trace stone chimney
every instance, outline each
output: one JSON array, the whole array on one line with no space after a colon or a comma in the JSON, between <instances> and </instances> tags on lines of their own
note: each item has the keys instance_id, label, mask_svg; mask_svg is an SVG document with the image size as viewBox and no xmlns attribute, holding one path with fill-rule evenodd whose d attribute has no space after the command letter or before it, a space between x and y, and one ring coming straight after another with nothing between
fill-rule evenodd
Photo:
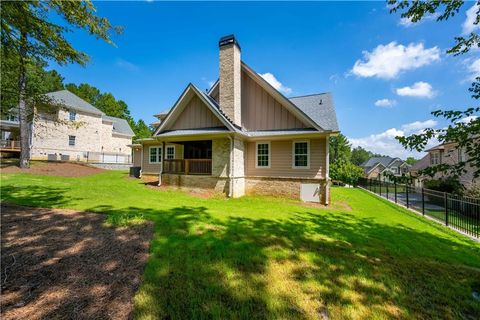
<instances>
[{"instance_id":1,"label":"stone chimney","mask_svg":"<svg viewBox=\"0 0 480 320\"><path fill-rule=\"evenodd\" d=\"M234 35L223 36L219 41L219 79L219 103L220 107L226 116L236 125L241 126L241 53L240 46Z\"/></svg>"}]
</instances>

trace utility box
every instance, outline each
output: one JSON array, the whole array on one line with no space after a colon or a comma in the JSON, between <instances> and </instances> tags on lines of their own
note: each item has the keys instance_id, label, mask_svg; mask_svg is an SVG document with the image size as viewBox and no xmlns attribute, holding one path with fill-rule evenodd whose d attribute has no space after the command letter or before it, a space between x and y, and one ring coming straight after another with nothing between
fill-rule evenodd
<instances>
[{"instance_id":1,"label":"utility box","mask_svg":"<svg viewBox=\"0 0 480 320\"><path fill-rule=\"evenodd\" d=\"M303 202L314 202L319 203L320 201L320 184L312 184L302 183L300 187L300 197Z\"/></svg>"}]
</instances>

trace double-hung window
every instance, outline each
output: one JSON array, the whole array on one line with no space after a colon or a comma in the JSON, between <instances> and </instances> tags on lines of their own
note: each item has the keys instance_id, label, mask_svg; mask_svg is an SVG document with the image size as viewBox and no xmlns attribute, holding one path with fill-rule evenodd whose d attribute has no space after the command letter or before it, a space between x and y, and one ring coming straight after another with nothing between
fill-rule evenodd
<instances>
[{"instance_id":1,"label":"double-hung window","mask_svg":"<svg viewBox=\"0 0 480 320\"><path fill-rule=\"evenodd\" d=\"M75 121L76 119L76 112L74 111L70 111L69 114L69 120L71 121Z\"/></svg>"},{"instance_id":2,"label":"double-hung window","mask_svg":"<svg viewBox=\"0 0 480 320\"><path fill-rule=\"evenodd\" d=\"M75 146L76 138L76 136L69 135L69 146Z\"/></svg>"},{"instance_id":3,"label":"double-hung window","mask_svg":"<svg viewBox=\"0 0 480 320\"><path fill-rule=\"evenodd\" d=\"M434 153L433 152L430 156L431 158L431 165L437 165L441 163L440 158L440 153L436 153L438 152Z\"/></svg>"},{"instance_id":4,"label":"double-hung window","mask_svg":"<svg viewBox=\"0 0 480 320\"><path fill-rule=\"evenodd\" d=\"M166 159L171 160L175 158L175 146L167 146L166 149Z\"/></svg>"},{"instance_id":5,"label":"double-hung window","mask_svg":"<svg viewBox=\"0 0 480 320\"><path fill-rule=\"evenodd\" d=\"M150 147L149 150L149 163L153 164L154 163L159 163L161 162L162 154L162 148L160 147Z\"/></svg>"},{"instance_id":6,"label":"double-hung window","mask_svg":"<svg viewBox=\"0 0 480 320\"><path fill-rule=\"evenodd\" d=\"M269 168L270 166L270 143L268 142L257 142L256 147L256 167L259 168Z\"/></svg>"},{"instance_id":7,"label":"double-hung window","mask_svg":"<svg viewBox=\"0 0 480 320\"><path fill-rule=\"evenodd\" d=\"M309 162L310 152L310 148L309 141L296 141L294 142L293 143L293 168L309 168L310 164Z\"/></svg>"}]
</instances>

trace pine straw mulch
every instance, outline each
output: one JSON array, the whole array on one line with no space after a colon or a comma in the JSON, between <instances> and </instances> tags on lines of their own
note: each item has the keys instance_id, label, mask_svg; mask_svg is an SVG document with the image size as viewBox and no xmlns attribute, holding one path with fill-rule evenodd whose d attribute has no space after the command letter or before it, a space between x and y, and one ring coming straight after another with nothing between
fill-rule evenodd
<instances>
[{"instance_id":1,"label":"pine straw mulch","mask_svg":"<svg viewBox=\"0 0 480 320\"><path fill-rule=\"evenodd\" d=\"M1 204L1 286L2 292L0 300L2 319L124 319L132 318L132 298L140 284L149 251L149 244L153 231L153 223L148 223L139 227L121 228L108 227L104 225L105 215L61 209L46 209L25 207L8 204Z\"/></svg>"},{"instance_id":2,"label":"pine straw mulch","mask_svg":"<svg viewBox=\"0 0 480 320\"><path fill-rule=\"evenodd\" d=\"M1 167L1 173L26 173L52 176L75 177L86 176L100 173L106 171L103 169L88 166L83 164L63 162L32 162L30 168L23 169L19 168L16 164L8 163L3 163Z\"/></svg>"}]
</instances>

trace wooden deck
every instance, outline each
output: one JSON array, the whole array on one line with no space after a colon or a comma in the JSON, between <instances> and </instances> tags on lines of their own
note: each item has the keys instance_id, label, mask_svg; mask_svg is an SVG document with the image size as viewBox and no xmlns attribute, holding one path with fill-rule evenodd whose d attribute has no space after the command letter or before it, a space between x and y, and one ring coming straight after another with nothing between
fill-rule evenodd
<instances>
[{"instance_id":1,"label":"wooden deck","mask_svg":"<svg viewBox=\"0 0 480 320\"><path fill-rule=\"evenodd\" d=\"M12 140L0 140L0 152L20 152L20 141Z\"/></svg>"}]
</instances>

